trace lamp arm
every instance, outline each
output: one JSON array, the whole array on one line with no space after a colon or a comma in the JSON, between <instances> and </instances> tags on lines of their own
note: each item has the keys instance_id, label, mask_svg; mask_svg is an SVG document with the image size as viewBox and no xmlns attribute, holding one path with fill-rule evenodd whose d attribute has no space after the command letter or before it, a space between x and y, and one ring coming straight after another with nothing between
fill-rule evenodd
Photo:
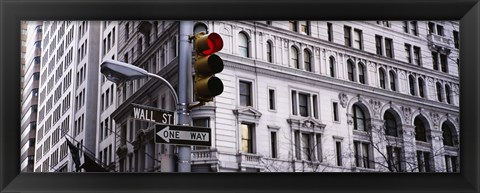
<instances>
[{"instance_id":1,"label":"lamp arm","mask_svg":"<svg viewBox=\"0 0 480 193\"><path fill-rule=\"evenodd\" d=\"M178 105L179 105L178 101L178 99L179 101L178 96L172 85L165 79L162 77L152 73L148 73L147 75L151 77L153 77L159 79L165 83L168 87L170 90L174 98L176 106L176 110Z\"/></svg>"}]
</instances>

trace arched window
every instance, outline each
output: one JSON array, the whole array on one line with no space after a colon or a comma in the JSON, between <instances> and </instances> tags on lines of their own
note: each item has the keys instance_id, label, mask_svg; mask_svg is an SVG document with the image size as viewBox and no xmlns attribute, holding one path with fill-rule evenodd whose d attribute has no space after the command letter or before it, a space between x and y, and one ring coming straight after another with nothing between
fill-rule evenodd
<instances>
[{"instance_id":1,"label":"arched window","mask_svg":"<svg viewBox=\"0 0 480 193\"><path fill-rule=\"evenodd\" d=\"M385 71L384 70L380 68L379 71L379 77L380 83L380 87L384 89L386 88L385 79L386 79L385 75Z\"/></svg>"},{"instance_id":2,"label":"arched window","mask_svg":"<svg viewBox=\"0 0 480 193\"><path fill-rule=\"evenodd\" d=\"M306 49L304 51L304 68L305 70L310 72L312 71L311 60L311 56L310 52Z\"/></svg>"},{"instance_id":3,"label":"arched window","mask_svg":"<svg viewBox=\"0 0 480 193\"><path fill-rule=\"evenodd\" d=\"M298 57L298 50L297 48L292 46L291 49L291 63L295 68L300 69L300 67Z\"/></svg>"},{"instance_id":4,"label":"arched window","mask_svg":"<svg viewBox=\"0 0 480 193\"><path fill-rule=\"evenodd\" d=\"M449 104L451 104L451 90L449 85L445 85L446 102Z\"/></svg>"},{"instance_id":5,"label":"arched window","mask_svg":"<svg viewBox=\"0 0 480 193\"><path fill-rule=\"evenodd\" d=\"M416 117L414 121L415 131L415 139L419 141L423 141L426 142L427 140L426 136L426 132L425 123L418 117Z\"/></svg>"},{"instance_id":6,"label":"arched window","mask_svg":"<svg viewBox=\"0 0 480 193\"><path fill-rule=\"evenodd\" d=\"M361 63L358 64L359 81L360 83L365 84L365 68L363 64Z\"/></svg>"},{"instance_id":7,"label":"arched window","mask_svg":"<svg viewBox=\"0 0 480 193\"><path fill-rule=\"evenodd\" d=\"M415 80L413 76L411 74L409 77L409 84L410 90L410 94L415 96Z\"/></svg>"},{"instance_id":8,"label":"arched window","mask_svg":"<svg viewBox=\"0 0 480 193\"><path fill-rule=\"evenodd\" d=\"M443 92L442 85L438 82L436 83L437 95L437 99L439 102L443 102L443 96L442 98Z\"/></svg>"},{"instance_id":9,"label":"arched window","mask_svg":"<svg viewBox=\"0 0 480 193\"><path fill-rule=\"evenodd\" d=\"M353 105L353 114L354 130L358 130L365 131L366 129L366 121L364 113L362 109L357 105Z\"/></svg>"},{"instance_id":10,"label":"arched window","mask_svg":"<svg viewBox=\"0 0 480 193\"><path fill-rule=\"evenodd\" d=\"M245 57L249 57L249 51L248 38L246 34L242 32L240 32L239 35L239 40L238 44L239 48L239 55Z\"/></svg>"},{"instance_id":11,"label":"arched window","mask_svg":"<svg viewBox=\"0 0 480 193\"><path fill-rule=\"evenodd\" d=\"M398 136L397 125L397 124L396 120L394 116L391 112L387 111L386 111L383 118L385 122L384 121L385 130L385 134L389 136Z\"/></svg>"},{"instance_id":12,"label":"arched window","mask_svg":"<svg viewBox=\"0 0 480 193\"><path fill-rule=\"evenodd\" d=\"M424 98L424 82L422 78L418 78L419 95L419 96L423 98Z\"/></svg>"},{"instance_id":13,"label":"arched window","mask_svg":"<svg viewBox=\"0 0 480 193\"><path fill-rule=\"evenodd\" d=\"M350 60L348 60L347 63L348 78L350 81L354 81L354 66L352 61Z\"/></svg>"},{"instance_id":14,"label":"arched window","mask_svg":"<svg viewBox=\"0 0 480 193\"><path fill-rule=\"evenodd\" d=\"M389 72L390 80L390 88L392 91L396 91L396 80L395 73L392 71Z\"/></svg>"},{"instance_id":15,"label":"arched window","mask_svg":"<svg viewBox=\"0 0 480 193\"><path fill-rule=\"evenodd\" d=\"M333 56L332 55L329 59L329 65L330 75L331 77L335 77L335 60Z\"/></svg>"},{"instance_id":16,"label":"arched window","mask_svg":"<svg viewBox=\"0 0 480 193\"><path fill-rule=\"evenodd\" d=\"M267 61L271 63L273 62L273 56L272 52L273 48L272 42L268 41L267 42L267 48L266 46L267 54Z\"/></svg>"},{"instance_id":17,"label":"arched window","mask_svg":"<svg viewBox=\"0 0 480 193\"><path fill-rule=\"evenodd\" d=\"M200 32L204 32L207 33L207 26L205 24L201 23L196 23L194 27L194 34L196 34Z\"/></svg>"},{"instance_id":18,"label":"arched window","mask_svg":"<svg viewBox=\"0 0 480 193\"><path fill-rule=\"evenodd\" d=\"M442 124L443 140L443 144L446 146L454 146L453 139L453 135L452 130L447 122L445 122Z\"/></svg>"}]
</instances>

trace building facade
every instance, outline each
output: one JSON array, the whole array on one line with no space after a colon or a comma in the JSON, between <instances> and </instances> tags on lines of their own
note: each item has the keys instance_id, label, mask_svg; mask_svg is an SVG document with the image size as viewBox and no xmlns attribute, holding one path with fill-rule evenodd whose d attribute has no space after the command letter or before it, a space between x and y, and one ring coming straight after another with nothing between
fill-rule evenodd
<instances>
[{"instance_id":1,"label":"building facade","mask_svg":"<svg viewBox=\"0 0 480 193\"><path fill-rule=\"evenodd\" d=\"M34 172L52 172L75 171L76 169L69 152L66 138L80 149L79 155L82 159L85 153L95 155L96 148L98 85L99 69L98 65L99 55L100 22L92 21L44 21L43 26L43 34L40 73L37 128L36 135Z\"/></svg>"},{"instance_id":2,"label":"building facade","mask_svg":"<svg viewBox=\"0 0 480 193\"><path fill-rule=\"evenodd\" d=\"M224 60L225 69L217 75L223 82L225 91L213 101L190 111L191 125L209 127L212 131L212 147L192 147L192 172L361 172L365 171L406 172L459 172L459 39L459 22L452 21L227 21L195 21L192 34L203 31L219 33L225 45L218 55ZM154 143L154 123L134 119L130 105L136 104L172 111L177 107L166 85L156 79L148 78L124 82L116 85L106 79L99 71L99 64L108 59L129 63L161 76L170 82L178 93L178 22L172 21L74 21L68 22L44 22L43 47L41 56L39 111L35 160L35 171L75 171L74 165L67 149L63 134L73 137L83 150L95 155L96 161L112 172L170 172L176 170L176 150L174 146ZM192 87L189 97L192 105L196 103Z\"/></svg>"},{"instance_id":3,"label":"building facade","mask_svg":"<svg viewBox=\"0 0 480 193\"><path fill-rule=\"evenodd\" d=\"M21 149L20 153L21 167L21 171L26 172L33 172L34 156L34 151L37 117L38 103L39 73L42 33L42 22L32 22L22 21L21 26L22 30L21 41L21 75L22 73L21 90L21 134L20 145Z\"/></svg>"},{"instance_id":4,"label":"building facade","mask_svg":"<svg viewBox=\"0 0 480 193\"><path fill-rule=\"evenodd\" d=\"M283 172L316 171L355 171L450 172L459 170L459 99L458 94L459 39L458 22L408 21L367 21L359 22L295 21L239 22L205 21L196 23L194 31L204 31L220 33L225 44L219 54L224 61L225 69L218 76L224 83L225 91L207 105L191 110L192 124L206 126L212 129L212 148L193 147L192 155L192 171L279 171ZM119 157L118 171L156 171L162 160L157 160L167 149L153 142L153 124L134 120L128 110L131 103L142 104L172 111L173 105L166 87L154 80L146 79L127 82L117 86L118 107L113 116L122 141L115 151ZM137 21L119 22L119 60L135 65L162 76L176 86L176 67L178 23Z\"/></svg>"}]
</instances>

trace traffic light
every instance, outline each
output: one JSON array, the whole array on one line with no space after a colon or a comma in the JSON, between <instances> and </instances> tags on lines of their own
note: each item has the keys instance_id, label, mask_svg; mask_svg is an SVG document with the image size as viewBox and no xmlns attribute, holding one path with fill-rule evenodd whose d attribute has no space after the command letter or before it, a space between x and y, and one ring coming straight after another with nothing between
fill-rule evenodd
<instances>
[{"instance_id":1,"label":"traffic light","mask_svg":"<svg viewBox=\"0 0 480 193\"><path fill-rule=\"evenodd\" d=\"M194 66L195 73L194 88L194 92L197 100L201 102L205 102L212 101L215 96L220 95L223 91L224 87L222 81L213 75L222 71L224 67L223 60L219 56L213 53L220 51L223 47L223 41L220 35L216 33L211 33L207 35L203 32L194 35L194 48L195 52L194 61L195 59Z\"/></svg>"}]
</instances>

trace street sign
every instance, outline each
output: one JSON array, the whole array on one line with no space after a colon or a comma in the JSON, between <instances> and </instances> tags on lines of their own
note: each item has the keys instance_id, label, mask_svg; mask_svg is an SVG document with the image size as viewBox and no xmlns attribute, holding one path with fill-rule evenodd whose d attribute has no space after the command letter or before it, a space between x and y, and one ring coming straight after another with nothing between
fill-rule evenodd
<instances>
[{"instance_id":1,"label":"street sign","mask_svg":"<svg viewBox=\"0 0 480 193\"><path fill-rule=\"evenodd\" d=\"M211 129L202 127L183 126L179 125L163 125L157 124L155 130L155 143L179 144L184 145L207 146L211 146Z\"/></svg>"},{"instance_id":2,"label":"street sign","mask_svg":"<svg viewBox=\"0 0 480 193\"><path fill-rule=\"evenodd\" d=\"M174 112L161 109L132 103L132 115L134 119L138 119L138 120L154 122L164 124L174 124Z\"/></svg>"}]
</instances>

